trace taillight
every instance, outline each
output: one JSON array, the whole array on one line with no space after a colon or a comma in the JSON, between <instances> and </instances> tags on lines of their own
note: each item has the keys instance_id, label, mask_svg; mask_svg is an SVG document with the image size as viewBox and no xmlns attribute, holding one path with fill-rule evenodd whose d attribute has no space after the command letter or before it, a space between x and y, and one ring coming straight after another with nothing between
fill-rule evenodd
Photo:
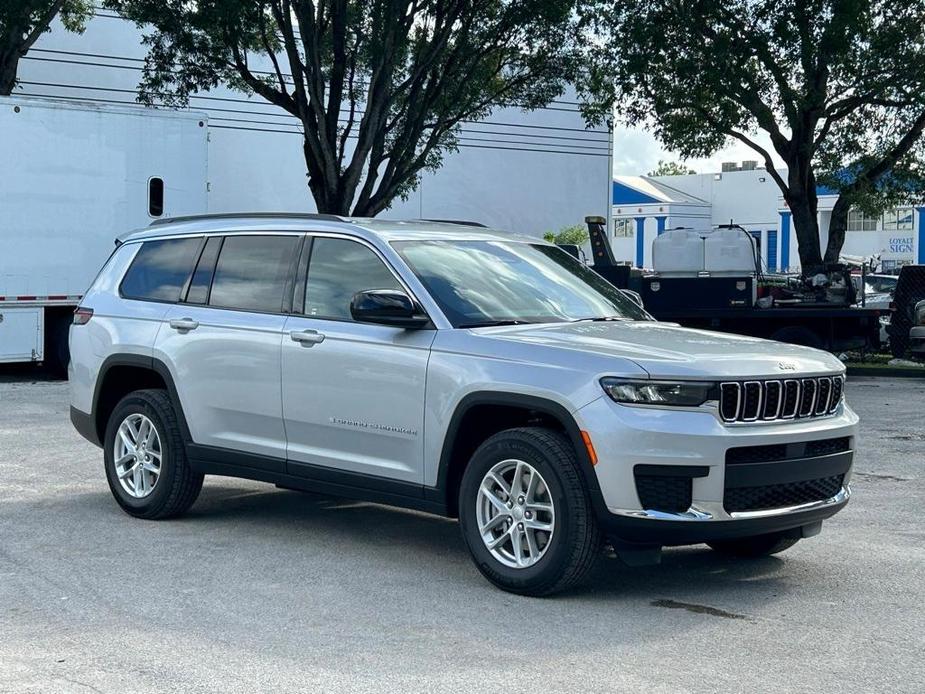
<instances>
[{"instance_id":1,"label":"taillight","mask_svg":"<svg viewBox=\"0 0 925 694\"><path fill-rule=\"evenodd\" d=\"M89 322L93 315L93 309L81 307L77 307L74 312L72 321L74 325L84 325Z\"/></svg>"}]
</instances>

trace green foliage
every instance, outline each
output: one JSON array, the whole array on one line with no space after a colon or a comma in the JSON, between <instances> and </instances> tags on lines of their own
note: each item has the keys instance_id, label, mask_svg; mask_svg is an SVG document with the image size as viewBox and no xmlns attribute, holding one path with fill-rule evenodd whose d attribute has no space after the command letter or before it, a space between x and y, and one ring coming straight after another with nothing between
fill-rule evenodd
<instances>
[{"instance_id":1,"label":"green foliage","mask_svg":"<svg viewBox=\"0 0 925 694\"><path fill-rule=\"evenodd\" d=\"M618 117L630 125L650 128L667 148L686 158L708 156L733 140L755 149L792 211L804 269L821 263L815 187L822 181L859 200L873 191L888 194L920 187L921 127L925 121L925 0L626 0L622 2L587 0L581 8L583 30L597 39L587 52L588 68L582 75L582 88L589 97L585 114L591 122L609 118L615 105ZM788 172L777 170L772 153L785 162ZM772 146L764 147L754 135L761 131Z\"/></svg>"},{"instance_id":2,"label":"green foliage","mask_svg":"<svg viewBox=\"0 0 925 694\"><path fill-rule=\"evenodd\" d=\"M647 174L649 177L664 176L674 176L679 175L696 174L695 170L680 162L675 162L659 160L658 164L655 169Z\"/></svg>"},{"instance_id":3,"label":"green foliage","mask_svg":"<svg viewBox=\"0 0 925 694\"><path fill-rule=\"evenodd\" d=\"M586 226L579 224L562 227L558 232L548 232L544 233L543 237L548 243L582 245L589 240L589 235Z\"/></svg>"},{"instance_id":4,"label":"green foliage","mask_svg":"<svg viewBox=\"0 0 925 694\"><path fill-rule=\"evenodd\" d=\"M196 0L107 0L106 5L150 30L144 40L149 49L139 96L145 103L183 105L193 92L210 90L221 83L257 95L298 119L304 135L303 147L311 193L320 212L374 216L414 190L422 173L438 169L445 154L458 147L461 122L483 119L499 106L517 106L527 110L542 106L561 93L570 63L568 30L575 0Z\"/></svg>"},{"instance_id":5,"label":"green foliage","mask_svg":"<svg viewBox=\"0 0 925 694\"><path fill-rule=\"evenodd\" d=\"M15 87L19 60L25 55L39 37L49 29L51 23L57 15L66 30L81 33L93 7L91 0L0 0L0 95L9 95Z\"/></svg>"}]
</instances>

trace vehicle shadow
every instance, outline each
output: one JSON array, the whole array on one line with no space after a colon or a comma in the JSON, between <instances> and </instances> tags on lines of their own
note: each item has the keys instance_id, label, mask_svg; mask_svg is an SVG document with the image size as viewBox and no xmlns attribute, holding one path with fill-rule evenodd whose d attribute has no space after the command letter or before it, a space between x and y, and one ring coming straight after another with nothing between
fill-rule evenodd
<instances>
[{"instance_id":1,"label":"vehicle shadow","mask_svg":"<svg viewBox=\"0 0 925 694\"><path fill-rule=\"evenodd\" d=\"M435 567L439 573L451 573L462 589L482 581L472 566L455 520L389 506L242 483L227 486L207 480L201 496L187 515L168 523L183 525L185 531L201 532L205 536L228 536L278 547L281 553L298 552L316 544L336 545L347 559L353 554L381 561L384 568L414 558L415 565ZM727 559L703 545L665 549L660 565L645 567L627 567L606 547L585 584L562 595L564 599L585 602L647 600L655 607L676 608L731 619L748 619L747 615L699 604L697 596L709 596L710 603L737 603L736 596L745 597L761 593L770 599L788 592L792 577L786 569L787 561L777 557L748 560ZM121 515L114 503L100 495L99 503L110 505L114 513Z\"/></svg>"}]
</instances>

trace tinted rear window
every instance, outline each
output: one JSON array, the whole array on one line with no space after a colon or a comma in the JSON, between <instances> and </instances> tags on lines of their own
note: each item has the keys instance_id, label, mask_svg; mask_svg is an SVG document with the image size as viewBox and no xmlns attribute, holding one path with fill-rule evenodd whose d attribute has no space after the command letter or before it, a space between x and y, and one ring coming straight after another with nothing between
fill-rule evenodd
<instances>
[{"instance_id":1,"label":"tinted rear window","mask_svg":"<svg viewBox=\"0 0 925 694\"><path fill-rule=\"evenodd\" d=\"M209 301L210 306L268 312L281 312L284 293L299 241L299 236L230 236L225 238L216 266Z\"/></svg>"},{"instance_id":2,"label":"tinted rear window","mask_svg":"<svg viewBox=\"0 0 925 694\"><path fill-rule=\"evenodd\" d=\"M121 292L125 298L172 302L178 302L181 291L191 273L202 239L195 237L145 242L135 257L121 284Z\"/></svg>"}]
</instances>

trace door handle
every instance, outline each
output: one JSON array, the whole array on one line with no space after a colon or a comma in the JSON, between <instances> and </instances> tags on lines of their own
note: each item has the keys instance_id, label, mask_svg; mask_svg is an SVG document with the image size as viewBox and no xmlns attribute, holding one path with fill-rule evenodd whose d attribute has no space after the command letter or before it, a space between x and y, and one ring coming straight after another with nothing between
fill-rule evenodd
<instances>
[{"instance_id":1,"label":"door handle","mask_svg":"<svg viewBox=\"0 0 925 694\"><path fill-rule=\"evenodd\" d=\"M178 319L171 319L169 322L170 327L181 332L187 332L196 329L199 325L198 321L188 318L182 318Z\"/></svg>"},{"instance_id":2,"label":"door handle","mask_svg":"<svg viewBox=\"0 0 925 694\"><path fill-rule=\"evenodd\" d=\"M321 343L325 340L325 335L314 330L306 330L302 331L293 331L289 333L292 340L299 343L303 346L308 347Z\"/></svg>"}]
</instances>

